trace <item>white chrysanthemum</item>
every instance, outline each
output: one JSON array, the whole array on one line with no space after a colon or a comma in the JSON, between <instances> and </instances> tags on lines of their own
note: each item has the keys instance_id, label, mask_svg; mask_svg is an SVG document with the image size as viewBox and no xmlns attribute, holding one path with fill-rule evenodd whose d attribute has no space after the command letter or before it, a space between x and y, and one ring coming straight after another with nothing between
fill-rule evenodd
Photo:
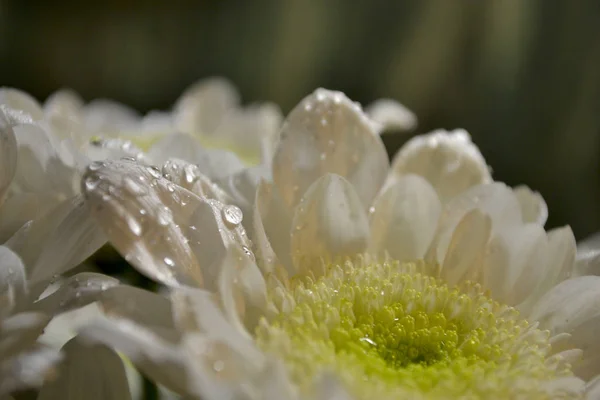
<instances>
[{"instance_id":1,"label":"white chrysanthemum","mask_svg":"<svg viewBox=\"0 0 600 400\"><path fill-rule=\"evenodd\" d=\"M577 252L570 228L544 231L547 208L541 196L525 187L513 189L492 180L487 165L465 131L440 131L412 139L398 153L390 167L374 122L343 94L320 89L300 103L286 119L272 164L273 182L263 181L257 190L253 213L253 245L241 225L244 216L237 207L220 202L218 187L208 184L197 169L186 176L184 161L165 165L163 171L127 160L98 163L89 167L82 184L93 213L112 243L136 269L173 288L170 298L126 287L108 290L100 301L109 321L86 328L84 335L117 348L133 360L146 375L180 393L205 399L460 398L595 399L599 391L600 360L594 335L599 326L600 278L593 276L572 277Z\"/></svg>"},{"instance_id":2,"label":"white chrysanthemum","mask_svg":"<svg viewBox=\"0 0 600 400\"><path fill-rule=\"evenodd\" d=\"M53 317L95 301L98 294L117 283L114 279L97 274L83 273L67 279L51 293L43 293L57 275L74 268L106 242L106 238L90 215L76 186L60 185L72 179L71 174L60 175L65 171L55 150L50 144L41 125L30 118L25 112L6 106L6 97L23 100L18 106L28 109L28 97L19 97L20 93L3 90L0 94L0 209L0 252L0 398L12 391L39 385L49 376L53 366L60 358L57 348L40 343L37 339Z\"/></svg>"}]
</instances>

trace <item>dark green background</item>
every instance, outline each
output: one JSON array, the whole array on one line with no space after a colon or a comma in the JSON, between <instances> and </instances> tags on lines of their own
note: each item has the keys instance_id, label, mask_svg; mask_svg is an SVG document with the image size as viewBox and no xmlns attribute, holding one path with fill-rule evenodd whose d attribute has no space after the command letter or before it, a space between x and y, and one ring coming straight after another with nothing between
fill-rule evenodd
<instances>
[{"instance_id":1,"label":"dark green background","mask_svg":"<svg viewBox=\"0 0 600 400\"><path fill-rule=\"evenodd\" d=\"M600 228L600 1L508 0L352 1L348 0L292 1L136 1L130 0L37 2L0 0L0 84L23 88L41 99L60 87L72 87L86 99L109 96L143 110L168 107L186 86L203 76L220 75L230 78L239 88L245 101L273 100L286 111L318 85L341 90L364 104L382 96L395 98L414 110L420 118L419 133L438 127L469 129L494 171L495 178L511 184L525 183L542 192L550 207L549 227L570 223L579 239ZM409 136L385 136L389 152L393 153Z\"/></svg>"}]
</instances>

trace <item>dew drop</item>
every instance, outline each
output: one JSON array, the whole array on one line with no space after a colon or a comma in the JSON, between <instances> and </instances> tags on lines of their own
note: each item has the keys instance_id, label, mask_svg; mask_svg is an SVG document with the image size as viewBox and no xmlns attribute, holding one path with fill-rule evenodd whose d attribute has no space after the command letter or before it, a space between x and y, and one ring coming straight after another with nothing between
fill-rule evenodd
<instances>
[{"instance_id":1,"label":"dew drop","mask_svg":"<svg viewBox=\"0 0 600 400\"><path fill-rule=\"evenodd\" d=\"M255 257L253 252L246 246L242 246L242 249L247 256L253 261L255 261Z\"/></svg>"},{"instance_id":2,"label":"dew drop","mask_svg":"<svg viewBox=\"0 0 600 400\"><path fill-rule=\"evenodd\" d=\"M323 126L327 126L328 122L326 118L321 118L320 123Z\"/></svg>"},{"instance_id":3,"label":"dew drop","mask_svg":"<svg viewBox=\"0 0 600 400\"><path fill-rule=\"evenodd\" d=\"M166 186L168 192L173 193L175 192L175 187L170 183L169 182Z\"/></svg>"},{"instance_id":4,"label":"dew drop","mask_svg":"<svg viewBox=\"0 0 600 400\"><path fill-rule=\"evenodd\" d=\"M220 372L224 370L225 365L224 361L220 360L218 360L213 363L213 370L216 372Z\"/></svg>"},{"instance_id":5,"label":"dew drop","mask_svg":"<svg viewBox=\"0 0 600 400\"><path fill-rule=\"evenodd\" d=\"M307 102L304 106L305 111L309 112L313 109L313 105L309 102Z\"/></svg>"},{"instance_id":6,"label":"dew drop","mask_svg":"<svg viewBox=\"0 0 600 400\"><path fill-rule=\"evenodd\" d=\"M243 214L241 210L237 206L233 205L226 205L222 210L222 215L226 223L231 226L234 227L238 225L242 222L243 218Z\"/></svg>"},{"instance_id":7,"label":"dew drop","mask_svg":"<svg viewBox=\"0 0 600 400\"><path fill-rule=\"evenodd\" d=\"M85 178L84 183L86 190L91 191L93 191L97 186L100 181L100 179L96 176L89 176Z\"/></svg>"},{"instance_id":8,"label":"dew drop","mask_svg":"<svg viewBox=\"0 0 600 400\"><path fill-rule=\"evenodd\" d=\"M172 258L166 257L165 256L163 260L166 265L170 267L174 267L175 265L175 263Z\"/></svg>"},{"instance_id":9,"label":"dew drop","mask_svg":"<svg viewBox=\"0 0 600 400\"><path fill-rule=\"evenodd\" d=\"M101 161L93 161L88 167L89 170L92 171L96 171L104 167L105 167L105 163Z\"/></svg>"},{"instance_id":10,"label":"dew drop","mask_svg":"<svg viewBox=\"0 0 600 400\"><path fill-rule=\"evenodd\" d=\"M369 211L369 214L373 214L375 211L375 207L373 206L371 206L368 211Z\"/></svg>"},{"instance_id":11,"label":"dew drop","mask_svg":"<svg viewBox=\"0 0 600 400\"><path fill-rule=\"evenodd\" d=\"M185 181L188 183L193 183L197 178L198 177L197 170L198 169L196 165L186 165L184 168L184 173Z\"/></svg>"},{"instance_id":12,"label":"dew drop","mask_svg":"<svg viewBox=\"0 0 600 400\"><path fill-rule=\"evenodd\" d=\"M140 223L138 222L136 218L130 217L128 218L127 219L127 224L131 232L136 236L140 236L142 233L142 227Z\"/></svg>"},{"instance_id":13,"label":"dew drop","mask_svg":"<svg viewBox=\"0 0 600 400\"><path fill-rule=\"evenodd\" d=\"M324 152L323 151L320 155L320 159L321 161L325 161L327 157L326 153Z\"/></svg>"},{"instance_id":14,"label":"dew drop","mask_svg":"<svg viewBox=\"0 0 600 400\"><path fill-rule=\"evenodd\" d=\"M160 178L161 176L160 170L156 167L155 166L151 166L147 168L147 170L150 174L151 175L155 178Z\"/></svg>"}]
</instances>

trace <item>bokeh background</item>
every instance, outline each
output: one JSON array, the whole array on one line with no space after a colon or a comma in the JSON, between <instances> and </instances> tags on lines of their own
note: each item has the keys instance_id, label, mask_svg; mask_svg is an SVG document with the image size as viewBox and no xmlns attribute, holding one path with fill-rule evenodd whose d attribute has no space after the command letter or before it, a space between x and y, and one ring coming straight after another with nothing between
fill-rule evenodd
<instances>
[{"instance_id":1,"label":"bokeh background","mask_svg":"<svg viewBox=\"0 0 600 400\"><path fill-rule=\"evenodd\" d=\"M413 134L437 128L465 127L472 135L494 170L494 177L513 185L524 183L542 192L550 208L549 227L570 223L579 239L600 229L600 0L439 0L351 1L347 0L293 1L174 0L166 1L119 0L56 1L0 0L0 85L20 87L42 100L59 88L70 87L87 99L110 97L144 111L169 108L186 86L203 77L218 75L226 77L237 85L245 102L269 100L278 103L285 112L318 86L341 90L364 105L382 96L398 99L418 114L420 122L417 131L407 135L384 135L390 155Z\"/></svg>"}]
</instances>

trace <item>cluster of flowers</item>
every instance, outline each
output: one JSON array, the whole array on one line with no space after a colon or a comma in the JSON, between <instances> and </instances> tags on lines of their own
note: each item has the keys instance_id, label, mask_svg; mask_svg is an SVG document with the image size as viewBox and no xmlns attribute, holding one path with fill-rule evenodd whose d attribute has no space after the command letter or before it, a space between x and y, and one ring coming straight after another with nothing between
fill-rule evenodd
<instances>
[{"instance_id":1,"label":"cluster of flowers","mask_svg":"<svg viewBox=\"0 0 600 400\"><path fill-rule=\"evenodd\" d=\"M380 134L386 129L411 130L417 122L413 114L393 100L381 100L364 109L340 92L319 89L302 100L285 119L272 103L241 107L238 94L226 80L212 79L198 83L186 91L170 112L144 115L108 100L85 103L72 92L59 91L41 105L23 91L0 89L0 241L0 372L0 399L30 387L39 388L40 399L128 399L136 397L134 368L162 387L190 399L363 399L367 398L600 399L600 344L595 335L600 326L600 252L596 238L577 246L570 227L544 230L548 212L542 196L524 186L513 188L493 180L483 157L465 130L437 131L410 139L389 162ZM158 292L147 291L95 272L72 272L108 241L132 267L162 285Z\"/></svg>"}]
</instances>

